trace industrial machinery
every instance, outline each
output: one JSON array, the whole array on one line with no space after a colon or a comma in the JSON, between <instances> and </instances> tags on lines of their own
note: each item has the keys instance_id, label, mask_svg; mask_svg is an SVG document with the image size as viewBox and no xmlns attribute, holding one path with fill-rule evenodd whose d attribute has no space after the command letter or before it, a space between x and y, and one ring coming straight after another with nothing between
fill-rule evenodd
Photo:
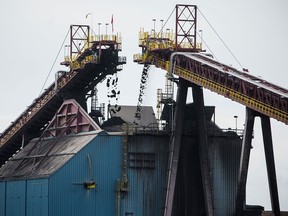
<instances>
[{"instance_id":1,"label":"industrial machinery","mask_svg":"<svg viewBox=\"0 0 288 216\"><path fill-rule=\"evenodd\" d=\"M103 80L106 76L114 74L122 70L122 65L126 63L126 57L122 57L118 55L122 48L121 39L121 35L92 35L89 26L85 25L70 25L70 43L68 53L64 60L61 64L68 66L71 69L67 72L59 71L54 83L53 83L37 98L33 102L1 135L0 140L0 166L18 150L26 145L32 138L39 137L54 115L61 105L64 100L73 98L87 111L86 101L88 92L93 91L96 85Z\"/></svg>"},{"instance_id":2,"label":"industrial machinery","mask_svg":"<svg viewBox=\"0 0 288 216\"><path fill-rule=\"evenodd\" d=\"M139 45L142 49L142 54L134 54L134 62L146 65L153 65L159 68L166 70L171 80L175 77L179 78L174 124L172 130L168 172L167 188L165 210L164 216L172 215L173 201L181 144L184 106L186 99L188 87L192 87L194 103L197 104L198 120L197 118L201 166L202 177L207 215L214 215L209 160L206 129L205 129L203 109L204 105L202 87L210 90L224 97L246 106L246 120L242 148L242 152L240 165L236 206L237 214L242 216L245 203L245 192L254 121L256 116L260 116L261 120L269 182L272 209L275 215L280 215L280 211L275 168L271 133L270 118L273 118L288 125L288 90L248 73L248 69L239 70L226 64L219 62L208 55L202 50L202 43L197 43L197 6L179 4L175 6L176 12L176 26L175 35L171 30L168 32L163 32L163 27L159 33L154 30L150 32L145 32L142 28L139 34Z\"/></svg>"},{"instance_id":3,"label":"industrial machinery","mask_svg":"<svg viewBox=\"0 0 288 216\"><path fill-rule=\"evenodd\" d=\"M272 211L276 216L280 215L280 211L270 123L270 117L288 125L288 90L253 75L245 69L241 70L219 62L203 51L202 44L197 42L197 6L179 4L175 6L176 14L175 34L172 30L164 32L162 27L160 32L155 32L155 27L151 32L147 32L142 29L139 34L139 44L143 53L134 55L134 62L144 65L140 89L139 99L134 118L140 119L143 92L148 74L149 67L153 65L167 71L166 90L165 94L159 93L157 113L160 119L162 109L161 102L173 108L173 115L172 124L168 128L170 134L165 193L164 216L173 216L177 176L181 159L181 151L184 141L183 133L184 129L187 88L192 87L195 126L197 141L193 140L195 149L193 160L198 160L202 189L201 197L205 206L205 215L214 216L213 185L211 179L211 169L203 93L203 87L226 98L246 106L246 119L243 137L235 206L237 215L245 215L245 193L247 176L254 122L256 115L261 118L267 168L268 172ZM94 121L103 114L103 104L98 111L97 84L102 82L108 75L107 86L116 81L117 77L112 78L117 72L122 70L122 65L126 63L126 58L118 55L122 48L120 35L92 35L90 27L86 25L70 25L70 43L67 47L67 55L61 64L70 68L68 72L59 71L55 80L0 136L0 166L21 149L27 145L33 138L40 137L39 142L43 133L51 123L55 132L61 125L50 120L66 99L75 99L80 106L87 112L87 94L91 91ZM122 194L127 194L132 190L128 182L128 173L134 173L128 168L134 168L137 178L139 173L137 169L155 169L157 157L155 153L147 152L137 152L138 142L128 143L130 133L129 128L124 127L122 141L122 161L122 177L116 182L117 202L116 214L120 215L121 209L120 200ZM173 101L172 82L177 82L178 89L176 103ZM109 97L116 97L120 93L114 89ZM65 108L65 114L72 115L68 104ZM188 163L190 158L186 158L182 163ZM63 118L63 113L56 113L59 117ZM131 114L130 108L126 107L127 113ZM131 149L135 148L134 152L129 151L129 144ZM91 188L95 188L97 184L93 183ZM158 154L165 152L159 149ZM89 165L91 165L90 157L88 157ZM127 200L135 198L127 196ZM129 215L134 215L130 212L125 212ZM73 115L77 116L75 109ZM149 137L147 143L151 143ZM185 142L190 144L190 140ZM152 187L153 183L148 183ZM158 143L154 146L159 147Z\"/></svg>"}]
</instances>

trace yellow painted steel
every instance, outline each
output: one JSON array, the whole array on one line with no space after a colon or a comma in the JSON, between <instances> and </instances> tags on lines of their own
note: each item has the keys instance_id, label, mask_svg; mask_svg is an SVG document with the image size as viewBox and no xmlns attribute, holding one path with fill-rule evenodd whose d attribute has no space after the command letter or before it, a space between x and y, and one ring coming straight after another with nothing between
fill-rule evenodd
<instances>
[{"instance_id":1,"label":"yellow painted steel","mask_svg":"<svg viewBox=\"0 0 288 216\"><path fill-rule=\"evenodd\" d=\"M126 122L122 127L123 132L122 139L122 175L120 185L121 192L127 192L129 191L128 178L128 134L130 133L130 129L128 124Z\"/></svg>"},{"instance_id":2,"label":"yellow painted steel","mask_svg":"<svg viewBox=\"0 0 288 216\"><path fill-rule=\"evenodd\" d=\"M286 124L288 124L288 114L283 111L250 97L246 95L240 93L232 89L215 82L199 75L194 72L178 66L175 66L174 70L174 74L178 76L194 83L203 87L232 100L244 105L250 108ZM151 55L147 57L148 61L153 63L157 67L169 71L169 67L170 61L164 61L154 56Z\"/></svg>"},{"instance_id":3,"label":"yellow painted steel","mask_svg":"<svg viewBox=\"0 0 288 216\"><path fill-rule=\"evenodd\" d=\"M115 34L117 35L110 35L106 34L102 35L92 35L88 37L89 39L90 40L85 40L85 43L81 50L75 55L70 58L69 56L65 56L64 59L65 62L69 65L72 70L76 70L77 69L82 68L88 63L95 60L95 58L91 55L87 56L83 61L79 62L77 60L78 58L86 49L91 48L95 41L96 42L101 42L105 43L110 42L116 42L119 46L118 50L121 50L122 48L121 44L122 42L121 34L119 33Z\"/></svg>"},{"instance_id":4,"label":"yellow painted steel","mask_svg":"<svg viewBox=\"0 0 288 216\"><path fill-rule=\"evenodd\" d=\"M239 103L240 103L250 108L266 115L282 122L288 125L288 114L274 107L252 98L242 94L236 91L213 81L200 76L192 71L189 71L183 68L175 67L174 73L179 76L185 79L201 86ZM158 67L167 71L169 70L169 61L165 61L153 55L151 52L158 50L165 49L169 49L174 50L176 46L175 41L175 34L171 33L171 31L167 33L159 33L153 32L150 34L142 29L140 29L139 36L139 46L146 48L144 53L140 54L135 54L133 57L134 62L137 62L141 64L147 63L152 64ZM182 42L180 48L194 48L191 44L186 42ZM196 50L202 50L202 43L196 43Z\"/></svg>"},{"instance_id":5,"label":"yellow painted steel","mask_svg":"<svg viewBox=\"0 0 288 216\"><path fill-rule=\"evenodd\" d=\"M158 49L169 49L174 50L176 47L175 34L172 29L166 32L158 32L152 31L151 33L147 32L145 32L143 28L141 28L139 34L139 47L146 47L148 52L148 50L151 51ZM192 44L189 42L181 42L181 43L178 48L190 49L194 48ZM196 49L198 50L202 50L202 43L197 43L196 45Z\"/></svg>"}]
</instances>

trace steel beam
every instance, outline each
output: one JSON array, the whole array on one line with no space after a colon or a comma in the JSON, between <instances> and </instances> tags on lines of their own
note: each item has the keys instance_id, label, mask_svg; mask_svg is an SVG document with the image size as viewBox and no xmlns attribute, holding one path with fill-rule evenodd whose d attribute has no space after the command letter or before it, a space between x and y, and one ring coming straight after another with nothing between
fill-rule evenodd
<instances>
[{"instance_id":1,"label":"steel beam","mask_svg":"<svg viewBox=\"0 0 288 216\"><path fill-rule=\"evenodd\" d=\"M90 26L86 25L70 25L70 59L72 59L75 54L81 53L84 49L89 43L90 30Z\"/></svg>"},{"instance_id":2,"label":"steel beam","mask_svg":"<svg viewBox=\"0 0 288 216\"><path fill-rule=\"evenodd\" d=\"M245 126L242 144L242 148L241 155L239 172L238 181L237 193L236 200L236 214L237 216L241 216L243 214L243 210L245 206L246 186L247 180L248 170L250 155L251 145L253 134L253 130L255 118L255 112L249 108L246 108L246 115Z\"/></svg>"},{"instance_id":3,"label":"steel beam","mask_svg":"<svg viewBox=\"0 0 288 216\"><path fill-rule=\"evenodd\" d=\"M174 195L175 191L176 180L179 158L180 150L182 138L183 125L185 109L187 94L188 84L185 80L180 78L179 81L177 93L176 105L173 130L171 135L171 139L169 157L168 172L167 185L166 198L165 205L164 216L170 216L172 215Z\"/></svg>"},{"instance_id":4,"label":"steel beam","mask_svg":"<svg viewBox=\"0 0 288 216\"><path fill-rule=\"evenodd\" d=\"M198 140L200 161L202 178L203 188L205 201L206 215L209 216L213 216L214 214L214 206L211 180L210 169L209 150L207 136L205 120L204 107L204 102L203 91L202 87L198 86L199 85L192 84L193 102L194 100L196 114L197 130L197 135Z\"/></svg>"},{"instance_id":5,"label":"steel beam","mask_svg":"<svg viewBox=\"0 0 288 216\"><path fill-rule=\"evenodd\" d=\"M254 111L249 108L246 108L246 120L244 133L242 147L240 166L239 173L237 193L236 202L236 212L239 216L243 214L243 210L245 206L245 196L248 168L250 155L252 136L253 138L253 130L255 118L256 116L260 116L261 120L263 139L265 153L266 163L268 178L270 192L271 204L273 212L275 216L280 216L280 210L277 183L275 166L273 148L271 129L270 118L267 116Z\"/></svg>"},{"instance_id":6,"label":"steel beam","mask_svg":"<svg viewBox=\"0 0 288 216\"><path fill-rule=\"evenodd\" d=\"M177 4L175 8L176 10L176 26L175 30L176 34L175 36L176 50L177 51L182 48L183 50L188 43L190 47L192 47L195 53L197 49L196 45L197 25L197 6L195 5L191 5Z\"/></svg>"},{"instance_id":7,"label":"steel beam","mask_svg":"<svg viewBox=\"0 0 288 216\"><path fill-rule=\"evenodd\" d=\"M280 210L278 193L277 184L276 174L274 158L273 147L271 129L270 119L268 116L262 115L261 116L261 123L262 127L263 139L265 153L266 163L268 178L269 185L270 195L272 210L275 216L280 216Z\"/></svg>"}]
</instances>

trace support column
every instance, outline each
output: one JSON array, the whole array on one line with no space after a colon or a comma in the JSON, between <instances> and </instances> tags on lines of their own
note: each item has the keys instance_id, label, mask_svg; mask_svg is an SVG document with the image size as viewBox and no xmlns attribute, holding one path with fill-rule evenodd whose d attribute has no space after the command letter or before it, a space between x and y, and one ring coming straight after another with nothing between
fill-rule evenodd
<instances>
[{"instance_id":1,"label":"support column","mask_svg":"<svg viewBox=\"0 0 288 216\"><path fill-rule=\"evenodd\" d=\"M246 187L248 171L250 155L252 138L253 138L253 132L255 117L255 112L249 108L247 106L246 108L246 116L244 133L242 143L242 148L240 162L239 174L238 179L238 183L236 201L236 214L237 216L241 216L243 214L243 210L245 206Z\"/></svg>"},{"instance_id":2,"label":"support column","mask_svg":"<svg viewBox=\"0 0 288 216\"><path fill-rule=\"evenodd\" d=\"M208 216L213 216L214 214L214 205L212 192L211 173L210 169L209 150L207 136L205 120L204 105L203 89L199 86L192 83L193 102L194 100L196 114L197 130L200 160L202 179L205 202L206 214Z\"/></svg>"},{"instance_id":3,"label":"support column","mask_svg":"<svg viewBox=\"0 0 288 216\"><path fill-rule=\"evenodd\" d=\"M175 191L176 180L178 165L180 150L182 138L183 125L185 110L186 100L187 96L188 82L183 79L179 77L179 81L177 93L176 106L174 120L174 126L172 130L170 148L168 166L167 188L165 205L164 216L170 216L172 215L174 195Z\"/></svg>"},{"instance_id":4,"label":"support column","mask_svg":"<svg viewBox=\"0 0 288 216\"><path fill-rule=\"evenodd\" d=\"M261 116L261 121L263 137L264 147L265 153L266 163L268 178L270 194L270 198L271 202L272 210L275 216L280 216L280 209L278 193L277 184L276 174L274 158L273 147L271 129L270 119L268 116L262 115Z\"/></svg>"}]
</instances>

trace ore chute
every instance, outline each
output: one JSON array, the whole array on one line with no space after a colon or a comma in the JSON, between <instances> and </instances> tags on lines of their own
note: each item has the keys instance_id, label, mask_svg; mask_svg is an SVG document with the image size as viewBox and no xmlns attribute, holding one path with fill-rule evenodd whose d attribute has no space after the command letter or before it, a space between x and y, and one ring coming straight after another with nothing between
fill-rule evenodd
<instances>
[{"instance_id":1,"label":"ore chute","mask_svg":"<svg viewBox=\"0 0 288 216\"><path fill-rule=\"evenodd\" d=\"M141 118L141 109L143 102L143 98L147 84L148 78L148 73L150 66L149 64L144 64L144 66L142 72L140 84L140 88L139 93L137 106L135 114L135 120L140 120Z\"/></svg>"}]
</instances>

